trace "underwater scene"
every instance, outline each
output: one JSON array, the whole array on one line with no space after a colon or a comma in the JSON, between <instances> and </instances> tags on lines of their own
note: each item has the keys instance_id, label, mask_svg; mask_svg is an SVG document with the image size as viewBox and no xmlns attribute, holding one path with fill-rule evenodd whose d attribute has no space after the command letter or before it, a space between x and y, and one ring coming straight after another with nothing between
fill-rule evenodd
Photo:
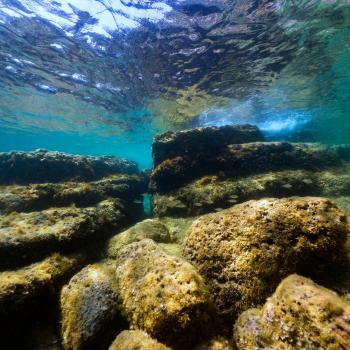
<instances>
[{"instance_id":1,"label":"underwater scene","mask_svg":"<svg viewBox=\"0 0 350 350\"><path fill-rule=\"evenodd\" d=\"M350 0L0 0L0 350L350 350Z\"/></svg>"}]
</instances>

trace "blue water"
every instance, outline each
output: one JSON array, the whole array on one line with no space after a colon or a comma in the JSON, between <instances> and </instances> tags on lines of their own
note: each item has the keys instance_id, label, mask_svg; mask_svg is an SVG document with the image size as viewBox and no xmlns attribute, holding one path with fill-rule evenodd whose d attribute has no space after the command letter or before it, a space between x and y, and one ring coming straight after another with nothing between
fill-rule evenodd
<instances>
[{"instance_id":1,"label":"blue water","mask_svg":"<svg viewBox=\"0 0 350 350\"><path fill-rule=\"evenodd\" d=\"M346 1L237 0L228 4L224 1L166 1L155 3L143 3L143 10L134 2L62 0L48 3L37 0L16 1L7 0L0 3L0 151L45 149L92 155L104 154L121 156L137 161L142 169L151 167L151 138L158 132L198 126L249 123L259 126L268 137L318 141L330 144L349 143L350 127L350 4Z\"/></svg>"}]
</instances>

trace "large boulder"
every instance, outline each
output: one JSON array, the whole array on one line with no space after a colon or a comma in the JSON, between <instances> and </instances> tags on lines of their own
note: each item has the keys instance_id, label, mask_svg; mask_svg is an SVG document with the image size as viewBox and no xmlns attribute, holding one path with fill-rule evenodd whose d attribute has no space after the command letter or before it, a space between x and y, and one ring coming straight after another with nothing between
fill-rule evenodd
<instances>
[{"instance_id":1,"label":"large boulder","mask_svg":"<svg viewBox=\"0 0 350 350\"><path fill-rule=\"evenodd\" d=\"M90 348L103 348L102 343L106 348L110 343L118 330L124 324L118 310L118 303L117 290L115 276L115 268L106 264L97 264L89 265L72 277L68 284L62 289L60 298L61 304L61 324L62 344L64 349L71 350L76 350Z\"/></svg>"},{"instance_id":2,"label":"large boulder","mask_svg":"<svg viewBox=\"0 0 350 350\"><path fill-rule=\"evenodd\" d=\"M72 180L87 181L96 180L109 175L118 174L129 174L138 173L138 169L136 163L124 159L111 156L104 156L98 157L74 155L58 152L49 152L45 150L39 150L30 152L16 152L0 153L0 184L24 184L50 182L59 182Z\"/></svg>"},{"instance_id":3,"label":"large boulder","mask_svg":"<svg viewBox=\"0 0 350 350\"><path fill-rule=\"evenodd\" d=\"M155 194L152 199L153 214L159 217L170 216L178 217L185 216L195 216L230 207L234 204L241 203L248 200L269 197L273 197L280 198L294 196L328 196L336 197L350 195L350 172L348 171L336 172L330 170L315 172L304 170L287 170L271 172L256 175L233 178L222 178L216 175L202 177L178 189L173 190L165 194Z\"/></svg>"},{"instance_id":4,"label":"large boulder","mask_svg":"<svg viewBox=\"0 0 350 350\"><path fill-rule=\"evenodd\" d=\"M155 136L152 147L152 153L154 166L156 166L165 160L174 158L178 156L192 155L198 153L215 154L219 153L222 148L230 144L238 144L252 142L263 141L264 139L263 135L257 127L250 125L227 125L220 127L215 127L199 128L175 132L169 131L165 133Z\"/></svg>"},{"instance_id":5,"label":"large boulder","mask_svg":"<svg viewBox=\"0 0 350 350\"><path fill-rule=\"evenodd\" d=\"M217 308L222 315L227 315L229 319L243 311L264 302L265 298L271 295L282 278L294 272L298 272L316 276L321 274L327 266L334 264L341 255L348 231L346 216L336 205L327 199L314 197L294 197L283 199L276 199L272 198L246 202L216 213L205 215L194 222L188 232L185 240L183 253L186 258L196 266L211 288Z\"/></svg>"},{"instance_id":6,"label":"large boulder","mask_svg":"<svg viewBox=\"0 0 350 350\"><path fill-rule=\"evenodd\" d=\"M23 213L18 213L14 212L4 216L0 216L0 266L15 263L19 264L22 260L26 261L34 258L38 258L50 252L67 250L71 251L93 241L99 241L107 235L116 230L121 224L124 218L123 209L117 201L111 200L107 200L100 203L95 207L82 208L78 208L74 206L61 208L53 208L39 212Z\"/></svg>"},{"instance_id":7,"label":"large boulder","mask_svg":"<svg viewBox=\"0 0 350 350\"><path fill-rule=\"evenodd\" d=\"M85 207L94 205L103 200L110 198L118 198L128 203L137 200L141 201L141 194L146 192L147 186L145 179L138 175L120 174L122 175L114 175L97 181L89 182L72 182L54 183L32 184L25 186L16 185L0 186L0 214L6 214L14 211L19 212L27 212L47 209L51 207L60 207L69 206L73 204L79 207Z\"/></svg>"},{"instance_id":8,"label":"large boulder","mask_svg":"<svg viewBox=\"0 0 350 350\"><path fill-rule=\"evenodd\" d=\"M151 240L146 239L129 245L118 253L116 274L122 311L133 328L144 330L153 337L166 344L179 349L186 349L191 348L192 343L205 334L204 328L209 326L210 322L211 306L207 289L202 278L194 267L184 260L167 254Z\"/></svg>"},{"instance_id":9,"label":"large boulder","mask_svg":"<svg viewBox=\"0 0 350 350\"><path fill-rule=\"evenodd\" d=\"M139 223L138 223L127 230L114 236L108 241L107 248L107 254L109 258L116 258L122 248L131 243L139 241L148 238L158 243L168 243L172 242L168 228L160 221L156 219L147 219Z\"/></svg>"},{"instance_id":10,"label":"large boulder","mask_svg":"<svg viewBox=\"0 0 350 350\"><path fill-rule=\"evenodd\" d=\"M302 350L307 349L312 350L325 349L329 350L344 349L350 349L350 304L332 291L318 285L309 279L296 275L291 275L282 281L276 291L261 309L251 309L243 313L236 322L234 329L234 337L238 350Z\"/></svg>"},{"instance_id":11,"label":"large boulder","mask_svg":"<svg viewBox=\"0 0 350 350\"><path fill-rule=\"evenodd\" d=\"M120 333L114 341L109 348L109 350L172 350L164 345L160 343L156 340L151 338L148 334L142 331L138 330L127 330Z\"/></svg>"},{"instance_id":12,"label":"large boulder","mask_svg":"<svg viewBox=\"0 0 350 350\"><path fill-rule=\"evenodd\" d=\"M315 144L290 143L286 142L253 142L251 143L225 145L219 152L214 154L202 152L194 153L178 156L165 160L156 166L153 170L150 177L150 184L152 189L157 192L162 193L178 188L195 179L205 175L215 175L221 173L228 177L238 177L272 171L291 169L301 169L313 171L335 167L341 168L344 164L344 160L339 155L335 149Z\"/></svg>"}]
</instances>

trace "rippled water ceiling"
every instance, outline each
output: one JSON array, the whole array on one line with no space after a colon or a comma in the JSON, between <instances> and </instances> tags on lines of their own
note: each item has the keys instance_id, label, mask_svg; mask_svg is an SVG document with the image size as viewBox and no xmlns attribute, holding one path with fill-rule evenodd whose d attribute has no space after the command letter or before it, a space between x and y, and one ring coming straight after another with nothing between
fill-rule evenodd
<instances>
[{"instance_id":1,"label":"rippled water ceiling","mask_svg":"<svg viewBox=\"0 0 350 350\"><path fill-rule=\"evenodd\" d=\"M334 143L346 142L350 133L349 109L350 87L350 1L316 0L312 1L192 0L174 1L98 0L0 0L0 150L46 147L77 153L106 153L128 156L147 166L150 160L149 149L152 136L159 131L202 125L217 125L247 122L256 124L268 134L298 133L305 139Z\"/></svg>"}]
</instances>

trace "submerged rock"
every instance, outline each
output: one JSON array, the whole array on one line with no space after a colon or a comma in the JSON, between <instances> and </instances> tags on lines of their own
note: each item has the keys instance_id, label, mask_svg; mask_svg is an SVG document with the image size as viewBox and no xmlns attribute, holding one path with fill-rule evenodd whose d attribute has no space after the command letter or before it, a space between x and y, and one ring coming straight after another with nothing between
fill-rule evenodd
<instances>
[{"instance_id":1,"label":"submerged rock","mask_svg":"<svg viewBox=\"0 0 350 350\"><path fill-rule=\"evenodd\" d=\"M100 240L120 226L124 218L123 209L118 202L111 200L107 200L100 203L95 207L83 208L83 209L72 206L63 208L53 208L39 212L25 213L18 213L14 212L4 216L0 216L0 266L15 262L19 264L21 260L26 260L40 257L48 253L58 250L72 250L95 240Z\"/></svg>"},{"instance_id":2,"label":"submerged rock","mask_svg":"<svg viewBox=\"0 0 350 350\"><path fill-rule=\"evenodd\" d=\"M69 181L70 180L89 181L96 180L109 175L118 174L135 174L139 172L136 163L123 159L112 156L104 156L98 157L74 155L58 152L51 152L44 150L38 150L30 152L16 152L0 153L0 184L22 184Z\"/></svg>"},{"instance_id":3,"label":"submerged rock","mask_svg":"<svg viewBox=\"0 0 350 350\"><path fill-rule=\"evenodd\" d=\"M339 349L350 349L350 303L341 298L332 291L317 285L309 279L296 275L291 275L282 281L273 295L267 301L261 310L257 309L251 309L243 313L236 322L234 332L234 337L238 350L257 350L261 349L278 350L288 350L293 349L298 350L311 349L309 350L324 349L332 350Z\"/></svg>"},{"instance_id":4,"label":"submerged rock","mask_svg":"<svg viewBox=\"0 0 350 350\"><path fill-rule=\"evenodd\" d=\"M20 312L24 312L34 304L39 305L49 295L59 291L60 287L77 269L86 258L81 255L64 256L59 254L54 254L40 262L12 271L4 271L0 272L0 319L3 321L16 316Z\"/></svg>"},{"instance_id":5,"label":"submerged rock","mask_svg":"<svg viewBox=\"0 0 350 350\"><path fill-rule=\"evenodd\" d=\"M172 350L164 345L160 343L156 340L151 338L148 334L142 331L138 330L128 330L120 333L114 341L109 348L109 350Z\"/></svg>"},{"instance_id":6,"label":"submerged rock","mask_svg":"<svg viewBox=\"0 0 350 350\"><path fill-rule=\"evenodd\" d=\"M288 170L272 172L256 175L241 177L237 179L221 178L215 175L203 177L166 194L154 194L152 201L153 213L157 216L161 217L166 216L192 216L204 214L219 209L224 209L230 207L234 204L243 202L248 200L269 197L273 197L280 198L292 196L339 196L350 195L350 173L347 168L347 171L337 172L331 170L315 172L304 170Z\"/></svg>"},{"instance_id":7,"label":"submerged rock","mask_svg":"<svg viewBox=\"0 0 350 350\"><path fill-rule=\"evenodd\" d=\"M167 227L160 221L156 219L147 219L133 226L127 230L114 236L109 240L107 248L107 254L109 258L116 258L121 249L127 245L134 242L140 241L147 238L151 239L156 242L161 243L170 243L171 239L169 231Z\"/></svg>"},{"instance_id":8,"label":"submerged rock","mask_svg":"<svg viewBox=\"0 0 350 350\"><path fill-rule=\"evenodd\" d=\"M141 177L137 175L131 175L124 174L120 175L116 175L93 182L75 182L53 183L33 184L25 186L13 185L0 187L0 213L5 214L15 211L18 212L26 212L47 209L51 207L57 207L68 206L73 204L79 207L84 207L93 205L110 197L123 199L124 203L136 200L141 201L141 194L146 192L147 185L145 180Z\"/></svg>"},{"instance_id":9,"label":"submerged rock","mask_svg":"<svg viewBox=\"0 0 350 350\"><path fill-rule=\"evenodd\" d=\"M205 328L210 326L211 305L206 287L202 278L191 264L179 258L168 255L151 240L145 240L127 245L118 255L116 274L122 311L133 328L144 330L153 337L166 344L179 349L191 349L191 344L205 333Z\"/></svg>"},{"instance_id":10,"label":"submerged rock","mask_svg":"<svg viewBox=\"0 0 350 350\"><path fill-rule=\"evenodd\" d=\"M118 305L117 290L115 276L115 269L107 264L99 264L89 265L76 274L61 291L61 331L63 348L69 350L76 350L88 348L103 348L102 343L107 347L112 340L118 330L123 323L118 311Z\"/></svg>"},{"instance_id":11,"label":"submerged rock","mask_svg":"<svg viewBox=\"0 0 350 350\"><path fill-rule=\"evenodd\" d=\"M348 231L346 216L337 206L327 199L310 197L293 197L284 199L265 199L246 202L216 213L203 216L194 222L188 231L184 244L184 256L197 267L206 280L213 294L217 308L222 315L226 315L230 318L249 308L264 302L265 298L272 294L281 279L291 273L298 272L316 276L322 273L326 267L334 263L341 255Z\"/></svg>"},{"instance_id":12,"label":"submerged rock","mask_svg":"<svg viewBox=\"0 0 350 350\"><path fill-rule=\"evenodd\" d=\"M218 154L223 147L230 144L238 144L252 142L263 141L264 139L263 135L257 127L250 125L227 125L220 127L213 127L199 128L174 132L171 131L155 136L152 148L153 163L156 166L165 160L174 158L178 156L195 155L198 153L213 154Z\"/></svg>"},{"instance_id":13,"label":"submerged rock","mask_svg":"<svg viewBox=\"0 0 350 350\"><path fill-rule=\"evenodd\" d=\"M194 348L194 350L234 350L233 346L232 345L232 341L225 338L221 336L218 336L208 341L202 343Z\"/></svg>"},{"instance_id":14,"label":"submerged rock","mask_svg":"<svg viewBox=\"0 0 350 350\"><path fill-rule=\"evenodd\" d=\"M337 167L339 168L344 165L344 161L334 149L316 144L308 144L281 142L256 142L252 143L227 145L223 148L221 148L219 153L209 154L202 152L192 154L178 156L165 160L155 167L151 173L150 182L151 187L155 192L164 193L182 186L197 178L207 175L216 175L221 173L228 177L238 177L272 171L291 169L301 169L313 171Z\"/></svg>"}]
</instances>

